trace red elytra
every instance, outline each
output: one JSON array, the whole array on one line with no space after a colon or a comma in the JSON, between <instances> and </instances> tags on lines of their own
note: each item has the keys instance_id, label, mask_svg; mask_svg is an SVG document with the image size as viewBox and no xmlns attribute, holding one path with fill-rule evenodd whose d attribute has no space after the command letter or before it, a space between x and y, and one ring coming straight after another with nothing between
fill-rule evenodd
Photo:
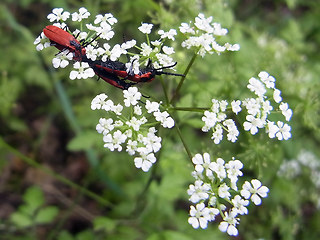
<instances>
[{"instance_id":1,"label":"red elytra","mask_svg":"<svg viewBox=\"0 0 320 240\"><path fill-rule=\"evenodd\" d=\"M74 60L80 61L82 58L86 53L85 47L81 45L81 43L72 35L66 31L60 28L53 25L48 25L50 26L46 26L43 30L44 35L51 41L51 44L61 51L66 50L66 49L74 53Z\"/></svg>"}]
</instances>

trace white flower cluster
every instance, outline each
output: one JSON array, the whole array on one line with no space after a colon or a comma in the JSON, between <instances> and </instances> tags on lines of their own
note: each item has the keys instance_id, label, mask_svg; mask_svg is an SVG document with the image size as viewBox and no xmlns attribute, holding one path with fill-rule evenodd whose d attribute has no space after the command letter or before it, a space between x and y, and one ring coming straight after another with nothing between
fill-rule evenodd
<instances>
[{"instance_id":1,"label":"white flower cluster","mask_svg":"<svg viewBox=\"0 0 320 240\"><path fill-rule=\"evenodd\" d=\"M281 91L275 87L275 78L264 71L259 73L259 80L253 77L249 79L249 83L246 87L258 97L254 98L247 98L242 102L239 100L233 100L231 103L231 108L233 113L237 114L242 111L241 104L246 108L248 115L246 116L246 120L243 125L245 131L249 131L253 136L257 133L259 129L265 127L269 137L272 138L276 137L280 140L288 140L291 136L291 128L288 124L281 121L273 122L267 118L273 109L273 107L265 94L267 93L267 89L273 90L273 98L275 103L279 105L278 108L287 121L290 121L293 112L289 107L288 103L282 102ZM226 113L228 102L225 100L219 101L215 99L211 99L213 104L209 110L205 111L202 120L205 124L202 128L202 131L207 132L211 129L213 133L211 137L217 145L223 138L223 130L228 132L227 137L229 141L236 142L239 132L235 123L232 119L227 119L227 115Z\"/></svg>"},{"instance_id":2,"label":"white flower cluster","mask_svg":"<svg viewBox=\"0 0 320 240\"><path fill-rule=\"evenodd\" d=\"M136 48L140 49L139 55L132 56L133 58L140 59L148 65L148 59L151 59L153 64L155 68L170 66L174 65L175 62L171 56L175 52L173 47L171 47L164 45L164 41L167 39L174 41L175 37L173 36L177 35L176 29L171 29L166 32L163 30L158 30L159 39L154 41L150 41L148 35L152 32L153 24L144 23L137 29L142 33L146 34L147 38L147 42L143 42L140 46Z\"/></svg>"},{"instance_id":3,"label":"white flower cluster","mask_svg":"<svg viewBox=\"0 0 320 240\"><path fill-rule=\"evenodd\" d=\"M156 160L155 153L161 149L161 138L156 135L157 130L154 126L155 124L148 122L147 114L152 115L154 119L166 128L171 128L175 125L173 120L166 111L162 112L160 110L161 103L147 101L144 108L138 105L140 99L142 95L135 86L123 91L124 99L124 106L120 104L115 105L113 101L109 99L106 94L99 94L92 100L91 105L92 110L102 109L112 115L112 117L106 118L100 118L99 122L96 127L96 130L103 135L104 147L112 151L119 151L125 150L130 156L135 156L134 160L135 166L147 172ZM130 117L125 117L127 112Z\"/></svg>"},{"instance_id":4,"label":"white flower cluster","mask_svg":"<svg viewBox=\"0 0 320 240\"><path fill-rule=\"evenodd\" d=\"M263 186L259 180L253 179L249 182L246 180L239 191L237 185L238 180L243 174L241 171L243 165L241 161L233 159L226 163L221 157L212 162L210 156L207 152L202 155L198 153L194 156L192 160L195 166L195 171L191 172L195 179L195 183L190 185L187 192L190 197L189 199L195 206L191 204L190 211L190 215L188 222L195 228L207 228L208 222L215 220L217 215L220 214L223 220L219 223L219 228L222 232L226 232L230 235L234 236L238 235L237 225L239 224L240 220L239 215L244 215L249 213L247 207L250 199L255 205L261 205L261 199L266 197L269 190L267 187Z\"/></svg>"},{"instance_id":5,"label":"white flower cluster","mask_svg":"<svg viewBox=\"0 0 320 240\"><path fill-rule=\"evenodd\" d=\"M225 113L227 108L228 102L224 100L220 101L216 100L217 99L212 99L212 105L210 109L210 112L209 110L204 112L204 117L203 115L202 120L205 124L202 128L202 132L207 132L211 129L213 133L211 138L212 138L215 144L219 144L220 142L223 138L223 132L224 128L228 133L227 134L227 139L232 142L236 141L239 134L239 132L235 123L232 119L227 119L227 114Z\"/></svg>"},{"instance_id":6,"label":"white flower cluster","mask_svg":"<svg viewBox=\"0 0 320 240\"><path fill-rule=\"evenodd\" d=\"M279 104L279 109L284 117L285 117L286 121L290 121L293 111L289 108L288 103L282 102L281 91L275 87L275 78L264 71L258 73L259 79L253 78L253 77L249 79L248 89L252 92L258 97L254 98L249 98L244 100L243 103L248 113L246 120L243 125L245 130L250 132L253 135L257 133L259 128L263 128L266 127L266 131L271 139L272 138L276 137L280 140L288 140L291 136L291 128L288 124L281 121L274 122L268 119L269 115L273 109L271 102L266 95L268 89L273 90L273 99L275 103Z\"/></svg>"},{"instance_id":7,"label":"white flower cluster","mask_svg":"<svg viewBox=\"0 0 320 240\"><path fill-rule=\"evenodd\" d=\"M188 38L182 42L182 46L188 49L195 48L197 53L203 57L204 57L206 53L212 54L215 53L219 54L225 51L240 51L240 44L235 44L233 45L229 43L225 43L223 46L218 44L215 39L227 34L229 30L222 28L220 23L212 22L213 18L212 16L205 18L204 14L200 13L195 19L195 21L193 24L190 20L190 23L182 23L179 28L181 33L183 33Z\"/></svg>"},{"instance_id":8,"label":"white flower cluster","mask_svg":"<svg viewBox=\"0 0 320 240\"><path fill-rule=\"evenodd\" d=\"M98 58L105 62L108 58L112 61L116 61L123 55L128 54L128 50L134 47L139 50L138 54L134 53L130 53L132 56L130 60L126 65L127 69L132 71L138 75L140 64L148 65L150 58L155 68L170 66L174 65L175 62L171 56L175 52L173 47L165 46L164 43L165 39L175 40L174 36L177 34L176 30L171 29L167 32L160 30L158 31L159 39L150 42L148 34L150 34L153 26L153 24L143 23L138 29L147 35L147 41L138 46L136 44L136 40L127 41L121 44L117 44L112 47L107 43L105 41L100 47L98 41L94 41L86 46L86 57L94 61ZM79 29L75 29L73 33L82 43L91 41L96 35L98 39L111 40L115 34L112 28L114 24L119 21L110 13L95 16L94 24L83 24L82 22L90 16L90 12L85 8L81 7L78 12L72 13L63 10L63 8L54 8L48 16L49 21L53 23L54 26L68 30L67 26L65 22L71 17L72 21L81 24L81 29L86 25L87 31L80 31ZM53 58L52 63L55 68L65 68L73 58L73 54L67 50L66 51L62 51ZM74 63L75 70L70 75L70 79L78 79L92 77L93 71L85 71L90 65ZM50 46L50 40L42 33L36 39L34 43L38 52ZM76 71L80 73L75 73Z\"/></svg>"}]
</instances>

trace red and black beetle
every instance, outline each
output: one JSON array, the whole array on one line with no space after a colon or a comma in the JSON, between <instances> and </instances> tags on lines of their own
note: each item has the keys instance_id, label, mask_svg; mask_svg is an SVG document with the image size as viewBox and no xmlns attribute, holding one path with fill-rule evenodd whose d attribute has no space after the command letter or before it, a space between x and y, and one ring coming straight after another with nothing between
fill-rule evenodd
<instances>
[{"instance_id":1,"label":"red and black beetle","mask_svg":"<svg viewBox=\"0 0 320 240\"><path fill-rule=\"evenodd\" d=\"M53 25L48 25L50 26L46 26L43 30L44 35L50 40L51 44L61 51L68 50L74 53L74 55L73 59L77 61L81 61L83 55L84 57L86 53L85 45L86 46L92 42L83 44L76 39L73 35L62 29L58 27Z\"/></svg>"},{"instance_id":2,"label":"red and black beetle","mask_svg":"<svg viewBox=\"0 0 320 240\"><path fill-rule=\"evenodd\" d=\"M141 69L138 74L134 74L131 69L127 70L125 64L119 61L113 61L109 59L105 61L97 60L93 61L84 56L82 58L82 62L87 62L97 75L104 80L114 86L122 89L126 89L133 85L137 83L144 82L149 82L153 81L156 75L162 75L162 74L178 76L183 76L185 75L175 73L163 72L161 69L170 68L176 65L178 63L175 63L172 65L156 69L153 66L150 59L146 68Z\"/></svg>"}]
</instances>

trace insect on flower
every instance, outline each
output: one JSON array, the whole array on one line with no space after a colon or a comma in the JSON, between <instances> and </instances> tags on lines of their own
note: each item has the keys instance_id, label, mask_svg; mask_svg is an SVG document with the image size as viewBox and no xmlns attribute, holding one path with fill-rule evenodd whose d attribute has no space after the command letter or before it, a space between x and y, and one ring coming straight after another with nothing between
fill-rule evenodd
<instances>
[{"instance_id":1,"label":"insect on flower","mask_svg":"<svg viewBox=\"0 0 320 240\"><path fill-rule=\"evenodd\" d=\"M176 65L177 63L173 65L155 69L152 65L151 59L146 68L140 70L138 74L134 74L132 69L133 61L130 68L127 71L126 65L119 61L113 61L109 59L105 61L98 60L92 61L85 56L83 56L82 59L83 62L88 62L90 66L100 78L112 85L121 89L126 90L131 86L137 83L144 82L149 82L153 81L156 75L167 74L165 75L183 76L185 75L173 73L158 71L166 68L170 68Z\"/></svg>"},{"instance_id":2,"label":"insect on flower","mask_svg":"<svg viewBox=\"0 0 320 240\"><path fill-rule=\"evenodd\" d=\"M126 82L124 78L126 74L126 69L125 64L119 61L113 61L109 59L108 58L105 62L100 60L93 61L89 59L85 56L83 56L82 59L83 62L87 62L89 65L94 71L97 76L105 81L110 84L114 86L123 90L127 90L128 88L137 83L127 82Z\"/></svg>"},{"instance_id":3,"label":"insect on flower","mask_svg":"<svg viewBox=\"0 0 320 240\"><path fill-rule=\"evenodd\" d=\"M73 53L74 53L74 55L73 59L79 62L86 53L86 51L85 47L94 41L98 36L98 35L92 40L89 42L82 42L77 40L76 37L64 30L58 27L53 25L48 25L50 26L46 26L43 30L44 35L50 40L52 46L54 46L61 51L68 50Z\"/></svg>"}]
</instances>

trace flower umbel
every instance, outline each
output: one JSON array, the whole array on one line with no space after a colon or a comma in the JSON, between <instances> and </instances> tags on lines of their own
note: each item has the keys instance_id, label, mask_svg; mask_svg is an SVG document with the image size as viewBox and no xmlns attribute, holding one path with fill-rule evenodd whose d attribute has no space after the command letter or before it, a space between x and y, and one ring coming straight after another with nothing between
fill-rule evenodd
<instances>
[{"instance_id":1,"label":"flower umbel","mask_svg":"<svg viewBox=\"0 0 320 240\"><path fill-rule=\"evenodd\" d=\"M186 36L186 40L183 41L181 45L188 49L194 48L197 52L196 53L201 56L204 57L206 53L212 54L215 53L219 54L225 51L239 51L240 47L238 43L233 45L229 43L225 43L224 45L219 45L215 39L228 33L228 29L222 28L220 24L212 21L213 17L206 18L201 12L195 19L195 23L189 22L191 23L182 23L180 27L180 32Z\"/></svg>"},{"instance_id":2,"label":"flower umbel","mask_svg":"<svg viewBox=\"0 0 320 240\"><path fill-rule=\"evenodd\" d=\"M227 162L225 162L222 158L218 158L214 161L212 161L210 156L207 152L202 155L198 153L194 156L192 160L195 165L195 170L192 174L195 179L195 183L190 185L187 192L190 197L189 200L197 206L190 205L190 217L187 221L195 228L206 228L208 222L215 220L215 216L220 213L223 219L218 228L223 232L227 232L230 236L235 236L239 233L236 227L240 221L239 215L243 215L248 214L248 209L246 208L249 204L249 199L256 205L261 204L261 198L267 197L268 189L267 187L261 185L260 181L256 179L251 180L252 186L248 181L243 185L241 190L238 190L237 183L239 178L243 175L241 171L243 165L240 160L233 159ZM224 204L231 204L231 208L228 210Z\"/></svg>"},{"instance_id":3,"label":"flower umbel","mask_svg":"<svg viewBox=\"0 0 320 240\"><path fill-rule=\"evenodd\" d=\"M121 151L126 150L130 156L135 156L134 161L135 166L147 172L156 161L157 160L155 155L161 148L161 137L156 135L157 131L154 126L150 126L149 121L150 117L156 120L155 124L161 124L163 127L168 128L173 127L174 122L167 112L161 112L160 109L161 103L147 101L147 104L139 106L139 101L142 95L141 94L136 87L131 87L127 90L123 91L124 101L124 106L120 104L116 105L110 100L106 94L99 94L91 101L91 109L94 110L98 109L105 110L108 114L110 118L100 118L99 122L96 127L97 132L103 134L104 147L112 151L116 150ZM161 115L165 116L161 118L157 116ZM128 115L128 111L132 113Z\"/></svg>"}]
</instances>

